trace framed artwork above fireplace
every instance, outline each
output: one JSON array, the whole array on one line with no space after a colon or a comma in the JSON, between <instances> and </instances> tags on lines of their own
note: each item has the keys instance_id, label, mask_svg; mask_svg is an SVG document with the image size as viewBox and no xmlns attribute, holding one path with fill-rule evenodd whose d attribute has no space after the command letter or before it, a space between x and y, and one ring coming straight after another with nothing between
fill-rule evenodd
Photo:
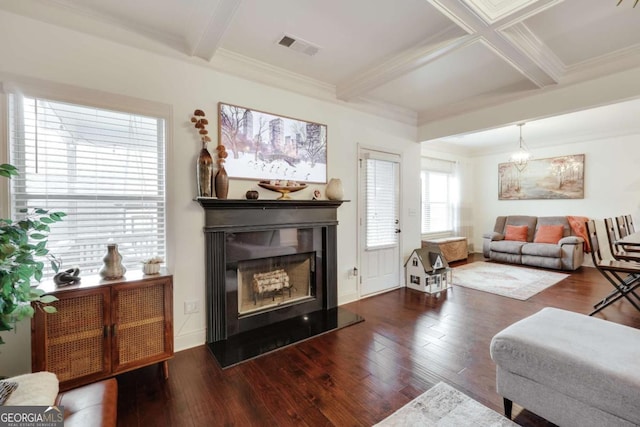
<instances>
[{"instance_id":1,"label":"framed artwork above fireplace","mask_svg":"<svg viewBox=\"0 0 640 427\"><path fill-rule=\"evenodd\" d=\"M229 155L226 160L225 168L230 178L287 181L302 183L327 183L327 126L323 124L277 115L239 106L219 102L218 109L219 144L224 145Z\"/></svg>"}]
</instances>

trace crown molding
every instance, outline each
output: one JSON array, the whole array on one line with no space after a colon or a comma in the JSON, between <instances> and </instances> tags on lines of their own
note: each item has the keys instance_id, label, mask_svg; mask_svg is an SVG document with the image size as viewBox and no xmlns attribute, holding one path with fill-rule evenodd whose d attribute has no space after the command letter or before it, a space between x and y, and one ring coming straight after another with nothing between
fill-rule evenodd
<instances>
[{"instance_id":1,"label":"crown molding","mask_svg":"<svg viewBox=\"0 0 640 427\"><path fill-rule=\"evenodd\" d=\"M477 15L483 19L486 23L491 24L495 23L525 8L538 2L538 0L514 0L498 2L494 2L487 0L465 0L465 2L469 7L475 11ZM506 3L508 6L504 7Z\"/></svg>"},{"instance_id":2,"label":"crown molding","mask_svg":"<svg viewBox=\"0 0 640 427\"><path fill-rule=\"evenodd\" d=\"M352 109L413 126L417 126L417 112L412 110L367 98L360 97L347 101L339 100L336 96L336 90L335 86L298 74L290 72L281 68L223 49L218 49L213 59L207 65L217 71L237 77L264 84L268 86L282 89L321 100L337 104Z\"/></svg>"}]
</instances>

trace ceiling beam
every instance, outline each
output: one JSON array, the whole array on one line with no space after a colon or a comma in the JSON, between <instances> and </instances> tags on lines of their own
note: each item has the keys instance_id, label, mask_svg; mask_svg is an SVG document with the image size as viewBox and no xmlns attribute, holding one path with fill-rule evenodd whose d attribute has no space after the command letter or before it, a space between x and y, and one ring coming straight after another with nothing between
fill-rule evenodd
<instances>
[{"instance_id":1,"label":"ceiling beam","mask_svg":"<svg viewBox=\"0 0 640 427\"><path fill-rule=\"evenodd\" d=\"M208 0L201 0L198 4L194 16L198 16L203 17L198 24L194 24L186 37L187 48L189 55L201 58L207 61L212 59L221 43L223 36L233 19L234 14L240 5L242 0L218 0L217 2Z\"/></svg>"},{"instance_id":2,"label":"ceiling beam","mask_svg":"<svg viewBox=\"0 0 640 427\"><path fill-rule=\"evenodd\" d=\"M529 4L494 22L489 22L466 4L464 0L426 0L454 24L434 37L383 62L339 84L336 91L338 99L348 101L359 97L416 69L478 41L480 41L495 53L496 57L506 62L539 88L556 84L565 71L564 65L521 21L563 0L543 0Z\"/></svg>"},{"instance_id":3,"label":"ceiling beam","mask_svg":"<svg viewBox=\"0 0 640 427\"><path fill-rule=\"evenodd\" d=\"M475 41L475 38L465 35L461 35L460 30L455 26L451 26L430 39L399 54L338 85L336 91L337 98L344 101L348 101L360 97L368 92L405 74L438 59Z\"/></svg>"},{"instance_id":4,"label":"ceiling beam","mask_svg":"<svg viewBox=\"0 0 640 427\"><path fill-rule=\"evenodd\" d=\"M486 21L466 4L464 0L427 0L446 16L466 30L480 38L503 60L540 88L558 83L559 75L563 68L559 60L549 58L550 51L544 50L542 42L535 37L521 21L559 2L556 0L547 0L536 2L507 15L504 19L491 23ZM503 32L514 26L518 26L506 36Z\"/></svg>"}]
</instances>

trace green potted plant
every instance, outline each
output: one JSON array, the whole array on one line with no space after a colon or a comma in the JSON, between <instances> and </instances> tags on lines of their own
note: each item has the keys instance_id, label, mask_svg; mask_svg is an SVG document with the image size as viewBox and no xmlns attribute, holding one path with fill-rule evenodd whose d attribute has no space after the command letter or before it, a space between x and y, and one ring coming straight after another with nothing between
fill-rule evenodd
<instances>
[{"instance_id":1,"label":"green potted plant","mask_svg":"<svg viewBox=\"0 0 640 427\"><path fill-rule=\"evenodd\" d=\"M35 307L50 313L56 312L55 307L46 305L58 299L53 296L44 295L43 291L32 286L32 280L41 281L44 265L43 259L48 259L54 271L58 271L60 263L46 248L49 225L62 220L65 214L61 212L51 212L42 209L24 210L25 215L23 219L18 220L4 219L0 218L0 332L9 331L13 329L16 322L26 317L33 317ZM9 164L0 164L0 176L10 178L18 174L17 168ZM4 343L0 335L0 344Z\"/></svg>"}]
</instances>

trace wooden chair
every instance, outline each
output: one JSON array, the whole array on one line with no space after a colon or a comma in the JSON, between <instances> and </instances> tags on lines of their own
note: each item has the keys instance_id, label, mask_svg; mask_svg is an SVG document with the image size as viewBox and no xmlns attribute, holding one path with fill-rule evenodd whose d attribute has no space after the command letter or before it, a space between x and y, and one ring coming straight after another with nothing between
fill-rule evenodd
<instances>
[{"instance_id":1,"label":"wooden chair","mask_svg":"<svg viewBox=\"0 0 640 427\"><path fill-rule=\"evenodd\" d=\"M631 234L631 233L635 233L635 228L633 223L633 219L631 214L629 214L624 216L628 232Z\"/></svg>"},{"instance_id":2,"label":"wooden chair","mask_svg":"<svg viewBox=\"0 0 640 427\"><path fill-rule=\"evenodd\" d=\"M640 297L634 291L640 284L640 263L630 261L608 260L603 259L601 253L594 220L589 220L586 224L588 235L591 245L593 264L598 270L611 284L616 289L608 295L594 306L594 310L589 315L593 315L622 298L626 299L640 312L640 307L636 301L640 301Z\"/></svg>"},{"instance_id":3,"label":"wooden chair","mask_svg":"<svg viewBox=\"0 0 640 427\"><path fill-rule=\"evenodd\" d=\"M619 216L615 218L618 234L618 238L621 239L631 234L627 223L626 216ZM640 247L625 247L622 249L626 252L640 252Z\"/></svg>"},{"instance_id":4,"label":"wooden chair","mask_svg":"<svg viewBox=\"0 0 640 427\"><path fill-rule=\"evenodd\" d=\"M640 262L640 252L634 252L636 253L629 252L619 245L613 243L619 239L616 233L616 227L614 226L614 222L612 218L605 218L604 221L605 227L607 234L608 240L608 244L612 255L615 259L623 261L631 261Z\"/></svg>"},{"instance_id":5,"label":"wooden chair","mask_svg":"<svg viewBox=\"0 0 640 427\"><path fill-rule=\"evenodd\" d=\"M619 216L615 218L615 219L619 237L623 238L630 234L628 228L627 229L627 224L624 216Z\"/></svg>"}]
</instances>

